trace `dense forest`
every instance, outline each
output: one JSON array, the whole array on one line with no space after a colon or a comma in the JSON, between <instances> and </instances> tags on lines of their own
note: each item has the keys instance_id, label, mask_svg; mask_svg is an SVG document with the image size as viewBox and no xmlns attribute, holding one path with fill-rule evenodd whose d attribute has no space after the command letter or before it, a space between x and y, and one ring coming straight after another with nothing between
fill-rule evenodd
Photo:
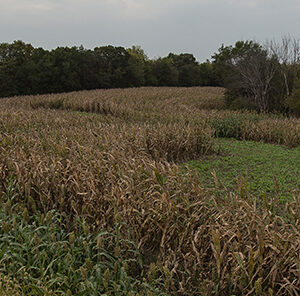
<instances>
[{"instance_id":1,"label":"dense forest","mask_svg":"<svg viewBox=\"0 0 300 296\"><path fill-rule=\"evenodd\" d=\"M30 94L52 93L103 88L118 88L148 86L209 86L216 85L212 64L208 61L201 64L198 63L193 55L188 53L178 55L170 53L167 57L160 58L153 60L149 59L141 48L137 46L130 48L107 46L97 47L92 50L81 47L59 47L53 50L45 50L41 48L35 48L30 44L26 44L21 41L16 41L11 44L5 43L0 44L0 97Z\"/></svg>"},{"instance_id":2,"label":"dense forest","mask_svg":"<svg viewBox=\"0 0 300 296\"><path fill-rule=\"evenodd\" d=\"M53 93L106 88L122 88L146 86L224 86L226 90L225 95L228 107L239 109L243 108L256 110L260 112L277 112L300 115L300 41L289 37L283 37L280 43L273 42L263 45L253 41L238 41L232 46L226 46L222 45L209 61L199 63L193 55L188 53L177 54L171 53L167 56L154 59L149 59L142 48L134 45L130 48L107 46L96 47L92 50L82 47L59 47L50 51L40 48L36 48L21 41L0 44L0 97L35 94Z\"/></svg>"}]
</instances>

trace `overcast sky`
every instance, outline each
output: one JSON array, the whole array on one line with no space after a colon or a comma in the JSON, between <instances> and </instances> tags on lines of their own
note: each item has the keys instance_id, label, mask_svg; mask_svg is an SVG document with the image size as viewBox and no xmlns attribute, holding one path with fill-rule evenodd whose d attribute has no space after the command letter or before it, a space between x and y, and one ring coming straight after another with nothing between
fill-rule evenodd
<instances>
[{"instance_id":1,"label":"overcast sky","mask_svg":"<svg viewBox=\"0 0 300 296\"><path fill-rule=\"evenodd\" d=\"M300 37L300 0L155 0L0 0L0 42L11 42L15 40L21 40L34 46L50 49L60 46L82 46L89 48L105 45L123 46L127 48L133 45L140 45L150 58L166 56L169 52L178 53L193 53L200 63L208 58L223 44L228 45L233 44L238 40L254 39L260 41L276 38L289 34L294 37Z\"/></svg>"}]
</instances>

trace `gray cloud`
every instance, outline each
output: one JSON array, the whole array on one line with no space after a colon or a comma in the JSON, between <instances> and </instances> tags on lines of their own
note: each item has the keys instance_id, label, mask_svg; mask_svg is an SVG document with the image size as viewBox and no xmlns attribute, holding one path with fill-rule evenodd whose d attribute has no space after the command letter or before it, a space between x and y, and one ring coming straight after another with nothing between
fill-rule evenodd
<instances>
[{"instance_id":1,"label":"gray cloud","mask_svg":"<svg viewBox=\"0 0 300 296\"><path fill-rule=\"evenodd\" d=\"M88 48L109 44L129 47L134 44L141 45L151 58L166 55L170 52L178 53L183 52L192 52L200 62L208 58L223 44L231 44L238 40L254 39L263 41L267 38L279 38L283 35L289 33L296 37L300 37L298 16L300 12L300 1L292 0L281 1L275 0L117 0L0 0L0 30L1 42L11 42L18 39L49 49L61 46L83 45Z\"/></svg>"}]
</instances>

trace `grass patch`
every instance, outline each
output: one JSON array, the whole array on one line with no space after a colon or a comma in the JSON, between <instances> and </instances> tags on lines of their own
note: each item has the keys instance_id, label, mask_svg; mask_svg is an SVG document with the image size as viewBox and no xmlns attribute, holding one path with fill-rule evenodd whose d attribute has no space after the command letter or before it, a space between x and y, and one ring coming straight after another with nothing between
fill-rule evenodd
<instances>
[{"instance_id":1,"label":"grass patch","mask_svg":"<svg viewBox=\"0 0 300 296\"><path fill-rule=\"evenodd\" d=\"M222 150L223 154L219 156L208 156L200 161L190 161L189 166L197 171L201 180L206 187L214 188L217 182L222 191L227 189L235 191L243 185L252 194L261 197L267 195L277 195L281 200L291 197L293 191L300 189L300 148L288 149L278 145L265 144L260 142L244 141L240 141L233 139L216 139Z\"/></svg>"}]
</instances>

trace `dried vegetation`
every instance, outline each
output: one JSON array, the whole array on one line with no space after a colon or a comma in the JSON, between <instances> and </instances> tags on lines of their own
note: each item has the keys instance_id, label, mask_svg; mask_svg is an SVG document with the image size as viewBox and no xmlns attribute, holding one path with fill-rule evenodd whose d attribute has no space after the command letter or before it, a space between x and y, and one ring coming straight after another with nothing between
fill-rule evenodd
<instances>
[{"instance_id":1,"label":"dried vegetation","mask_svg":"<svg viewBox=\"0 0 300 296\"><path fill-rule=\"evenodd\" d=\"M276 199L260 200L246 193L246 188L241 181L238 195L228 191L225 195L213 193L209 194L192 171L180 169L183 161L217 152L214 142L215 135L275 143L296 147L300 145L300 121L296 119L285 119L272 116L224 111L223 90L210 88L143 88L127 90L109 90L31 97L23 97L1 100L0 125L0 190L2 203L7 203L7 189L12 179L18 196L14 201L31 213L38 212L45 214L54 209L65 214L66 228L71 229L76 217L84 217L93 233L103 229L114 234L116 222L122 224L121 237L135 242L144 261L142 270L133 268L131 274L137 278L144 278L148 285L157 286L162 293L174 295L298 295L300 291L300 232L300 194L296 190L292 200L283 203ZM122 295L107 291L108 295ZM157 295L149 290L147 295Z\"/></svg>"}]
</instances>

